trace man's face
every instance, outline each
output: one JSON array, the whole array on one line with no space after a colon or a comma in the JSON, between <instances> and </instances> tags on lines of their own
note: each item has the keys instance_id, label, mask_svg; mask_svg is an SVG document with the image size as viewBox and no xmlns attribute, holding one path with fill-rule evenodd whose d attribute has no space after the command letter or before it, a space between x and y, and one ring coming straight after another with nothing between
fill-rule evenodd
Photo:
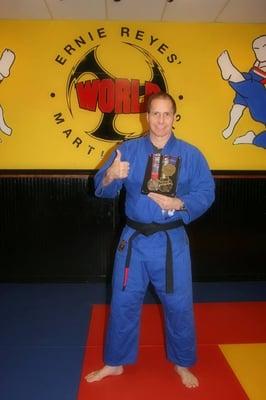
<instances>
[{"instance_id":1,"label":"man's face","mask_svg":"<svg viewBox=\"0 0 266 400\"><path fill-rule=\"evenodd\" d=\"M170 100L168 99L157 98L152 101L149 114L147 112L147 119L149 126L151 135L158 137L166 137L171 134L174 118L174 114L172 104Z\"/></svg>"}]
</instances>

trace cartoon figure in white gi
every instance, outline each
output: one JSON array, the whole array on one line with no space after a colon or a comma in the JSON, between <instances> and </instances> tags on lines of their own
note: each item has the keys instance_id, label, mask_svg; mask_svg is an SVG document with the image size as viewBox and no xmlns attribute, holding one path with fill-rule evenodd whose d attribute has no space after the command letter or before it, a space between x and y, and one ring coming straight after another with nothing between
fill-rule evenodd
<instances>
[{"instance_id":1,"label":"cartoon figure in white gi","mask_svg":"<svg viewBox=\"0 0 266 400\"><path fill-rule=\"evenodd\" d=\"M245 109L248 108L251 116L254 120L266 125L266 39L266 34L255 39L252 44L252 47L256 57L256 60L253 66L248 73L240 72L233 64L227 51L225 51L219 56L217 60L223 79L228 81L230 85L236 93L233 106L230 112L229 123L227 127L223 132L223 135L225 139L229 138L232 134L236 125L242 116ZM262 148L266 148L266 129L257 134L251 130L236 138L233 143L236 144L252 144Z\"/></svg>"},{"instance_id":2,"label":"cartoon figure in white gi","mask_svg":"<svg viewBox=\"0 0 266 400\"><path fill-rule=\"evenodd\" d=\"M10 75L10 70L15 60L15 55L12 50L6 49L2 52L2 54L0 58L0 83L6 78ZM0 104L0 131L1 131L5 134L10 136L12 133L12 128L9 127L5 122L3 109Z\"/></svg>"},{"instance_id":3,"label":"cartoon figure in white gi","mask_svg":"<svg viewBox=\"0 0 266 400\"><path fill-rule=\"evenodd\" d=\"M122 374L125 365L135 363L137 358L140 315L142 303L148 284L152 283L161 301L165 314L167 358L173 363L175 371L185 386L190 389L198 387L200 381L189 369L196 362L196 353L189 246L185 225L202 215L210 206L214 200L214 182L206 160L197 148L175 137L172 131L173 122L176 114L176 105L174 100L169 94L161 92L150 96L147 103L147 120L150 132L140 138L128 140L122 143L98 172L95 177L96 196L100 197L115 198L123 186L126 192L125 210L127 218L116 253L113 277L113 289L111 309L105 346L104 367L90 373L84 378L90 383L101 380L107 376ZM175 161L178 157L181 161L177 185L171 198L167 193L170 187L166 178L172 177L176 169ZM148 183L148 193L142 190L146 166L151 155L152 163ZM156 167L158 153L163 158L162 171ZM161 193L155 191L160 187Z\"/></svg>"}]
</instances>

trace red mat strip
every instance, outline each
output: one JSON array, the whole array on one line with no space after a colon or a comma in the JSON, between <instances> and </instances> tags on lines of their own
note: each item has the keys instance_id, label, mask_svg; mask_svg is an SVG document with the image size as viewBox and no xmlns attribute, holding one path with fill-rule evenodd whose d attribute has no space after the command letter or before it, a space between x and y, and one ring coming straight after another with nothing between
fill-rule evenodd
<instances>
[{"instance_id":1,"label":"red mat strip","mask_svg":"<svg viewBox=\"0 0 266 400\"><path fill-rule=\"evenodd\" d=\"M199 357L200 361L192 371L200 378L200 387L196 389L186 389L181 383L171 364L166 360L163 347L161 346L141 348L138 363L132 366L127 366L123 375L116 377L109 377L100 382L89 384L84 380L84 376L90 371L98 368L102 366L101 358L102 348L98 347L90 347L85 359L81 382L78 396L78 400L113 400L163 400L161 399L174 400L248 400L247 396L237 380L217 346L205 346L203 345L199 347Z\"/></svg>"},{"instance_id":2,"label":"red mat strip","mask_svg":"<svg viewBox=\"0 0 266 400\"><path fill-rule=\"evenodd\" d=\"M126 367L124 374L118 377L107 378L101 382L88 384L83 377L90 371L102 367L102 348L109 308L103 305L94 306L93 310L79 391L78 400L96 399L101 400L110 399L123 400L149 399L158 400L164 398L168 400L176 399L183 400L208 400L248 400L247 396L219 349L218 344L227 343L253 343L266 341L266 302L257 302L255 303L217 303L195 304L195 310L198 338L198 355L199 361L193 370L200 379L200 388L191 390L186 389L180 382L171 364L166 359L163 345L164 341L161 306L155 305L145 305L143 309L139 358L136 365Z\"/></svg>"},{"instance_id":3,"label":"red mat strip","mask_svg":"<svg viewBox=\"0 0 266 400\"><path fill-rule=\"evenodd\" d=\"M195 314L198 344L255 343L259 343L266 342L266 302L242 302L240 303L199 303L195 304ZM141 332L140 345L160 345L164 344L163 326L163 318L161 306L155 304L149 305L143 307ZM105 332L109 309L107 305L97 305L93 307L92 321L93 327L90 331L87 345L102 345L105 336Z\"/></svg>"}]
</instances>

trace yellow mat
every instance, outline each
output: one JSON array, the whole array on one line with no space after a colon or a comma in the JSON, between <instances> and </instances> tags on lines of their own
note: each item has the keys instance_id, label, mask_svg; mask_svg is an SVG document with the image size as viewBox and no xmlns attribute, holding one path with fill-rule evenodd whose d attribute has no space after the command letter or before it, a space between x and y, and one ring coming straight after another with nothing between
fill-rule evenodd
<instances>
[{"instance_id":1,"label":"yellow mat","mask_svg":"<svg viewBox=\"0 0 266 400\"><path fill-rule=\"evenodd\" d=\"M246 392L250 400L266 400L266 343L259 343L255 344L234 344L232 345L228 344L219 346L242 386Z\"/></svg>"}]
</instances>

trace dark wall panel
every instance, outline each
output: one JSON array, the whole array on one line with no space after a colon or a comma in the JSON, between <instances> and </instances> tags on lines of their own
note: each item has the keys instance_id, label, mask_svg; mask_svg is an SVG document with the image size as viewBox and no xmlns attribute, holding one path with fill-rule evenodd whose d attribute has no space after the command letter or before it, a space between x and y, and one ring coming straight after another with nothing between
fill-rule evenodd
<instances>
[{"instance_id":1,"label":"dark wall panel","mask_svg":"<svg viewBox=\"0 0 266 400\"><path fill-rule=\"evenodd\" d=\"M123 209L121 201L95 198L93 188L93 176L82 174L36 174L6 174L2 172L0 179L0 281L84 281L96 278L111 276L114 251L123 219ZM266 279L266 237L265 233L266 211L266 180L264 176L234 176L230 174L221 176L216 175L216 201L207 213L187 227L190 240L194 280L227 280Z\"/></svg>"},{"instance_id":2,"label":"dark wall panel","mask_svg":"<svg viewBox=\"0 0 266 400\"><path fill-rule=\"evenodd\" d=\"M104 276L110 268L112 263L113 243L116 225L115 218L116 201L104 199L95 199L93 193L92 182L84 178L60 177L22 177L18 178L6 177L0 180L0 224L0 280L86 280L96 276Z\"/></svg>"},{"instance_id":3,"label":"dark wall panel","mask_svg":"<svg viewBox=\"0 0 266 400\"><path fill-rule=\"evenodd\" d=\"M222 177L216 176L216 201L207 213L188 227L188 232L190 237L193 269L194 277L198 280L231 280L266 279L266 179L258 177Z\"/></svg>"}]
</instances>

